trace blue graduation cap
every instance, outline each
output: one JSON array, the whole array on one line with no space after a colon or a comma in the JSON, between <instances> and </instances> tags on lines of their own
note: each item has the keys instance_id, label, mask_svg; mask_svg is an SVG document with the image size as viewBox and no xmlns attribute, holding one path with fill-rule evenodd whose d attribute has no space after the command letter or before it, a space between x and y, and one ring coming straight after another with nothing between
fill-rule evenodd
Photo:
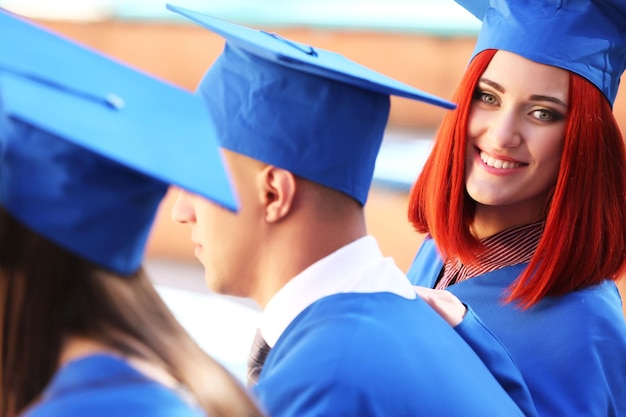
<instances>
[{"instance_id":1,"label":"blue graduation cap","mask_svg":"<svg viewBox=\"0 0 626 417\"><path fill-rule=\"evenodd\" d=\"M376 157L381 144L390 109L390 95L396 95L450 109L456 107L452 103L407 85L362 66L338 54L283 38L275 34L256 30L227 22L184 8L168 5L169 9L189 18L226 39L225 49L205 75L197 90L208 105L209 113L218 131L218 139L224 148L290 171L299 176L345 193L364 205L371 183Z\"/></svg>"},{"instance_id":2,"label":"blue graduation cap","mask_svg":"<svg viewBox=\"0 0 626 417\"><path fill-rule=\"evenodd\" d=\"M54 34L0 9L0 205L26 226L65 248L105 268L123 274L129 274L138 269L152 222L159 204L169 185L174 184L210 199L232 210L236 210L237 203L224 167L214 129L201 99L195 95L146 75Z\"/></svg>"},{"instance_id":3,"label":"blue graduation cap","mask_svg":"<svg viewBox=\"0 0 626 417\"><path fill-rule=\"evenodd\" d=\"M487 49L498 49L512 52L537 62L562 68L573 72L587 79L602 91L612 105L615 99L621 76L626 67L626 0L455 0L483 22L473 55Z\"/></svg>"}]
</instances>

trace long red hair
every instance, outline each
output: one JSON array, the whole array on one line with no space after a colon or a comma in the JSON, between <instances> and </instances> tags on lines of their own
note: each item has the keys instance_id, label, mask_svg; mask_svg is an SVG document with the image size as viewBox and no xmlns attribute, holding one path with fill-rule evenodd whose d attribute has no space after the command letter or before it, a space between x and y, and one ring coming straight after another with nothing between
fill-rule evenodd
<instances>
[{"instance_id":1,"label":"long red hair","mask_svg":"<svg viewBox=\"0 0 626 417\"><path fill-rule=\"evenodd\" d=\"M616 280L626 271L626 152L623 140L609 103L597 88L578 75L570 73L569 109L559 173L551 198L547 203L545 229L536 251L526 269L510 286L505 301L514 302L525 308L531 307L546 296L556 296L597 284L608 278ZM417 231L430 234L443 257L459 258L463 263L475 263L482 245L471 232L475 205L465 191L465 161L467 122L474 92L480 77L497 51L486 50L476 56L470 64L453 98L458 105L457 110L447 113L437 133L433 150L412 190L409 205L409 219Z\"/></svg>"}]
</instances>

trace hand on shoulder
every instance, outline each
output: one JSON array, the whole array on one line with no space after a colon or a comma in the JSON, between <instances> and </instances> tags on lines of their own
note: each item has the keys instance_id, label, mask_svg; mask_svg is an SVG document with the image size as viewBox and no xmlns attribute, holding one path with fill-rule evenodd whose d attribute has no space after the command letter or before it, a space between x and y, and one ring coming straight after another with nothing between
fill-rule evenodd
<instances>
[{"instance_id":1,"label":"hand on shoulder","mask_svg":"<svg viewBox=\"0 0 626 417\"><path fill-rule=\"evenodd\" d=\"M454 295L448 291L444 290L437 290L419 286L414 286L415 292L435 310L440 315L453 327L454 327L461 323L467 311L467 309L463 303Z\"/></svg>"}]
</instances>

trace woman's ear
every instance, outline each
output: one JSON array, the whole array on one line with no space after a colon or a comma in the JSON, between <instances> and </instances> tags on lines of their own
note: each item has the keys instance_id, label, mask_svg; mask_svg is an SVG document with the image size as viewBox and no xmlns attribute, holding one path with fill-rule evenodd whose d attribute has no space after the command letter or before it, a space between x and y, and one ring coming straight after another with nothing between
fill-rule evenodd
<instances>
[{"instance_id":1,"label":"woman's ear","mask_svg":"<svg viewBox=\"0 0 626 417\"><path fill-rule=\"evenodd\" d=\"M270 165L268 165L258 173L257 179L257 183L260 195L259 196L264 207L265 213L265 221L271 223L277 222L282 219L289 213L292 208L297 188L297 184L295 176L289 171Z\"/></svg>"}]
</instances>

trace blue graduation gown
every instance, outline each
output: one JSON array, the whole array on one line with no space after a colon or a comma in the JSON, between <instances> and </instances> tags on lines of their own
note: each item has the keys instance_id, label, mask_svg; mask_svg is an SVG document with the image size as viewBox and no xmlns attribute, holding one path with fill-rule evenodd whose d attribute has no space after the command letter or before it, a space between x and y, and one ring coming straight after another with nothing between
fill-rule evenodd
<instances>
[{"instance_id":1,"label":"blue graduation gown","mask_svg":"<svg viewBox=\"0 0 626 417\"><path fill-rule=\"evenodd\" d=\"M507 348L521 370L533 398L540 417L573 416L626 416L626 327L619 294L615 284L608 280L599 285L558 297L547 297L535 306L525 311L501 303L503 292L522 272L526 264L503 268L453 285L447 288L475 312ZM432 239L426 239L407 275L413 284L433 288L443 265ZM470 345L478 346L494 342L466 331L463 335Z\"/></svg>"},{"instance_id":2,"label":"blue graduation gown","mask_svg":"<svg viewBox=\"0 0 626 417\"><path fill-rule=\"evenodd\" d=\"M73 361L60 369L46 389L40 402L26 412L23 417L122 417L126 416L159 417L201 417L206 416L202 411L184 402L177 393L146 377L120 359L110 355L103 354L90 356Z\"/></svg>"},{"instance_id":3,"label":"blue graduation gown","mask_svg":"<svg viewBox=\"0 0 626 417\"><path fill-rule=\"evenodd\" d=\"M272 417L302 416L357 416L361 417L448 416L519 416L523 414L461 337L421 299L409 300L390 293L343 293L324 297L311 305L296 317L282 334L268 356L254 391Z\"/></svg>"}]
</instances>

